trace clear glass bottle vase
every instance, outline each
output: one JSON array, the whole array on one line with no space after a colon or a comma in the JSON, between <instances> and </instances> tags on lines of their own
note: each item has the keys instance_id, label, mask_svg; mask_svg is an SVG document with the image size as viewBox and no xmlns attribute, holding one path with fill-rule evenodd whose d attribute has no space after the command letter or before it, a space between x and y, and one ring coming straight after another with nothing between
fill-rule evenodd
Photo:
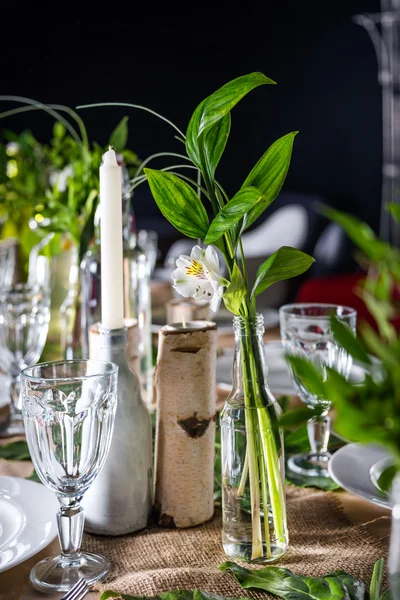
<instances>
[{"instance_id":1,"label":"clear glass bottle vase","mask_svg":"<svg viewBox=\"0 0 400 600\"><path fill-rule=\"evenodd\" d=\"M284 453L283 436L277 420L282 411L268 386L263 340L264 323L262 314L255 317L234 317L233 323L235 338L232 390L225 402L220 418L221 435L222 483L222 543L226 555L232 559L261 564L276 561L284 555L288 547L284 482Z\"/></svg>"}]
</instances>

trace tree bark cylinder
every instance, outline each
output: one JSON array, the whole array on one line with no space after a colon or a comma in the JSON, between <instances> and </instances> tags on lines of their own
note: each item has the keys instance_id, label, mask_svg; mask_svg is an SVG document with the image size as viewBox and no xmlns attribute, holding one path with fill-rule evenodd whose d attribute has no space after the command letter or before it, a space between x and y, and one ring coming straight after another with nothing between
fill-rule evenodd
<instances>
[{"instance_id":1,"label":"tree bark cylinder","mask_svg":"<svg viewBox=\"0 0 400 600\"><path fill-rule=\"evenodd\" d=\"M211 312L209 303L201 300L196 300L192 298L174 298L166 303L167 319L167 323L181 323L183 318L183 322L195 321L199 320L208 321L210 320Z\"/></svg>"},{"instance_id":2,"label":"tree bark cylinder","mask_svg":"<svg viewBox=\"0 0 400 600\"><path fill-rule=\"evenodd\" d=\"M160 329L155 381L157 393L157 411L155 445L155 512L157 521L160 526L184 528L197 525L210 519L214 512L214 479L216 412L215 404L216 388L217 324L210 321L192 321L183 326L179 323L166 325Z\"/></svg>"}]
</instances>

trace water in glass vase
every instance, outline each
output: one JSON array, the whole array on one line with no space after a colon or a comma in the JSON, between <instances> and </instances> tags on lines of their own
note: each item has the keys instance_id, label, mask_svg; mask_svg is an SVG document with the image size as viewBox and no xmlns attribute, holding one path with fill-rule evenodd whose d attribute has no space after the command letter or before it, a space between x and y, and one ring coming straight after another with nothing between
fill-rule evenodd
<instances>
[{"instance_id":1,"label":"water in glass vase","mask_svg":"<svg viewBox=\"0 0 400 600\"><path fill-rule=\"evenodd\" d=\"M284 555L288 547L284 482L284 462L283 439L278 423L281 408L268 388L262 336L264 330L262 317L258 316L251 319L236 316L234 320L235 342L235 354L233 370L233 387L221 413L222 508L223 512L222 542L225 553L232 559L261 564L276 561Z\"/></svg>"}]
</instances>

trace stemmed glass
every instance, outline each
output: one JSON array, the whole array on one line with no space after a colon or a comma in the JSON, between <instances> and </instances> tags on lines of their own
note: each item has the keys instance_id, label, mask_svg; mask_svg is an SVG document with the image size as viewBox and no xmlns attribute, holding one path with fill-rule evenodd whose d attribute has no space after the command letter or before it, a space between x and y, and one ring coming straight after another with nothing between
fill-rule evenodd
<instances>
[{"instance_id":1,"label":"stemmed glass","mask_svg":"<svg viewBox=\"0 0 400 600\"><path fill-rule=\"evenodd\" d=\"M320 372L323 379L326 375L326 366L331 367L348 379L352 365L352 358L347 352L335 339L331 330L330 317L334 315L347 325L355 335L357 312L354 308L332 304L310 303L294 303L282 306L279 311L280 317L280 328L282 343L286 354L301 356L310 361ZM321 406L323 410L320 416L311 418L307 424L307 428L311 451L306 454L298 454L290 457L287 462L288 468L294 473L309 477L329 477L327 466L331 455L328 451L328 447L330 432L330 417L328 413L331 405L329 399L323 398L310 394L289 364L292 382L302 402L311 408L317 405Z\"/></svg>"},{"instance_id":2,"label":"stemmed glass","mask_svg":"<svg viewBox=\"0 0 400 600\"><path fill-rule=\"evenodd\" d=\"M21 374L21 389L26 437L33 464L41 482L56 494L60 504L57 520L61 552L60 556L47 558L34 565L30 575L31 583L38 590L51 593L68 591L82 576L90 584L105 577L110 567L109 563L103 556L81 551L81 542L84 525L84 513L80 505L82 498L100 471L107 456L112 435L117 399L117 387L118 367L113 363L94 360L74 360L43 363L24 369Z\"/></svg>"},{"instance_id":3,"label":"stemmed glass","mask_svg":"<svg viewBox=\"0 0 400 600\"><path fill-rule=\"evenodd\" d=\"M10 389L9 416L0 429L0 437L6 437L15 435L24 434L24 428L21 409L20 386L20 371L26 367L34 364L39 360L46 341L50 318L50 294L49 287L36 281L31 283L21 283L6 285L0 288L0 369L10 376Z\"/></svg>"},{"instance_id":4,"label":"stemmed glass","mask_svg":"<svg viewBox=\"0 0 400 600\"><path fill-rule=\"evenodd\" d=\"M153 273L156 265L158 253L158 235L156 231L152 230L143 229L138 231L138 244L140 248L144 251L147 257L148 263L149 273L150 277Z\"/></svg>"}]
</instances>

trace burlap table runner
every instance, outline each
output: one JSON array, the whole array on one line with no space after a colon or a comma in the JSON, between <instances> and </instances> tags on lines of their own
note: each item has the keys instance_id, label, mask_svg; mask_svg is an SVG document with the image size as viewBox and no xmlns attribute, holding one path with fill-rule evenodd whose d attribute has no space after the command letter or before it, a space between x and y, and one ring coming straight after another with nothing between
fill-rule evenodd
<instances>
[{"instance_id":1,"label":"burlap table runner","mask_svg":"<svg viewBox=\"0 0 400 600\"><path fill-rule=\"evenodd\" d=\"M237 598L248 596L256 598L272 597L263 593L243 590L230 573L218 571L218 565L227 559L221 544L221 511L217 507L214 517L203 525L186 529L166 529L155 527L133 534L114 538L85 534L83 544L84 549L103 554L109 558L112 564L111 574L97 589L102 591L108 589L135 595L156 595L162 592L175 589L199 589L209 592ZM287 502L290 545L288 553L277 565L291 569L295 573L318 577L336 569L341 569L369 583L374 562L380 558L387 559L388 547L388 538L372 538L363 525L354 525L344 514L338 499L332 492L324 492L312 488L302 489L289 485L287 489Z\"/></svg>"}]
</instances>

